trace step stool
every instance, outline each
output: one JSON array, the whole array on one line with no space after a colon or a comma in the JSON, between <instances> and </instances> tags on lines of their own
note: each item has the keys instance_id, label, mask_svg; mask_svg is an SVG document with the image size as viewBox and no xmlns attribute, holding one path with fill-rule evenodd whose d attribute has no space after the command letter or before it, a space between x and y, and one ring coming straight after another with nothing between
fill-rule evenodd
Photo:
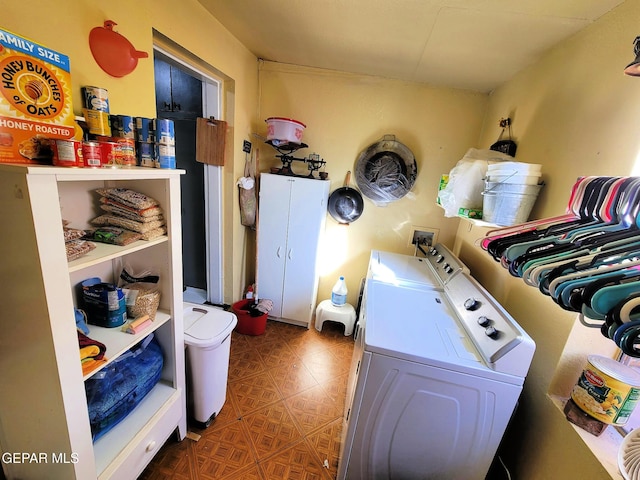
<instances>
[{"instance_id":1,"label":"step stool","mask_svg":"<svg viewBox=\"0 0 640 480\"><path fill-rule=\"evenodd\" d=\"M345 325L344 335L347 336L352 335L356 319L356 315L354 307L348 303L342 306L334 306L330 300L324 300L317 305L315 325L316 330L321 331L323 323L328 320L341 323Z\"/></svg>"}]
</instances>

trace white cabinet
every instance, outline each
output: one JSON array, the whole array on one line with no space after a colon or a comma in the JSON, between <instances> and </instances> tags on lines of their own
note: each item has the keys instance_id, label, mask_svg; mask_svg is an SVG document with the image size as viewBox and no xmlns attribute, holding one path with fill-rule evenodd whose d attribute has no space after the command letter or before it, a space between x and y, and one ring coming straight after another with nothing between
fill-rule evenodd
<instances>
[{"instance_id":1,"label":"white cabinet","mask_svg":"<svg viewBox=\"0 0 640 480\"><path fill-rule=\"evenodd\" d=\"M274 304L270 316L286 322L309 327L316 301L318 282L317 266L321 235L323 234L326 218L329 181L263 173L260 177L258 236L257 294L259 298L272 300Z\"/></svg>"},{"instance_id":2,"label":"white cabinet","mask_svg":"<svg viewBox=\"0 0 640 480\"><path fill-rule=\"evenodd\" d=\"M87 479L94 478L132 479L137 477L170 435L177 431L179 440L186 436L186 412L182 304L180 196L180 171L142 168L120 169L69 169L44 166L0 165L0 251L3 257L0 270L3 300L0 315L2 330L0 337L0 440L3 468L7 478ZM105 344L107 360L111 362L153 331L165 355L160 382L124 420L94 443L91 436L84 384L97 370L83 377L80 361L73 309L77 304L77 285L86 278L97 276L108 282L116 282L124 261L134 269L151 266L159 271L161 290L160 309L152 325L136 335L90 325L89 337ZM168 234L151 241L139 241L124 247L101 244L86 256L67 263L61 219L68 220L73 228L87 228L90 220L99 213L96 188L123 187L141 192L158 200L166 217Z\"/></svg>"}]
</instances>

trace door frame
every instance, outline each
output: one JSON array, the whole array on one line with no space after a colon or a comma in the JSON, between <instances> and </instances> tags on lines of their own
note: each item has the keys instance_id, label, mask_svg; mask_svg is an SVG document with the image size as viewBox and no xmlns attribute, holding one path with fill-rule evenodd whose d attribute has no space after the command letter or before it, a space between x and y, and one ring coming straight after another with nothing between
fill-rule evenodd
<instances>
[{"instance_id":1,"label":"door frame","mask_svg":"<svg viewBox=\"0 0 640 480\"><path fill-rule=\"evenodd\" d=\"M222 193L223 167L204 164L205 192L205 216L207 280L207 300L212 303L217 304L223 303L223 295L224 277L222 224L223 226ZM206 118L213 117L220 120L222 90L222 79L218 78L209 72L204 72L183 58L179 58L158 45L154 44L154 55L166 62L186 71L191 75L202 81L202 92L203 114Z\"/></svg>"}]
</instances>

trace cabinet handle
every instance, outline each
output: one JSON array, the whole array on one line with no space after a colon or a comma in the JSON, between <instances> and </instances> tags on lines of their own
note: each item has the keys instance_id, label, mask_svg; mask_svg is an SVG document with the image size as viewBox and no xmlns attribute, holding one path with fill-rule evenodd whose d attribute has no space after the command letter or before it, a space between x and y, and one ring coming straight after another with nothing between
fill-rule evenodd
<instances>
[{"instance_id":1,"label":"cabinet handle","mask_svg":"<svg viewBox=\"0 0 640 480\"><path fill-rule=\"evenodd\" d=\"M180 111L181 109L181 104L174 102L172 104L172 110L175 111Z\"/></svg>"},{"instance_id":2,"label":"cabinet handle","mask_svg":"<svg viewBox=\"0 0 640 480\"><path fill-rule=\"evenodd\" d=\"M292 257L292 249L290 249L288 253L288 257L291 261Z\"/></svg>"},{"instance_id":3,"label":"cabinet handle","mask_svg":"<svg viewBox=\"0 0 640 480\"><path fill-rule=\"evenodd\" d=\"M151 452L155 449L156 445L156 441L154 440L147 445L146 450L147 452Z\"/></svg>"},{"instance_id":4,"label":"cabinet handle","mask_svg":"<svg viewBox=\"0 0 640 480\"><path fill-rule=\"evenodd\" d=\"M164 109L168 111L172 110L171 109L171 104L167 102L163 102L164 106Z\"/></svg>"},{"instance_id":5,"label":"cabinet handle","mask_svg":"<svg viewBox=\"0 0 640 480\"><path fill-rule=\"evenodd\" d=\"M278 258L281 258L280 251L281 253L281 247L278 247L276 254Z\"/></svg>"}]
</instances>

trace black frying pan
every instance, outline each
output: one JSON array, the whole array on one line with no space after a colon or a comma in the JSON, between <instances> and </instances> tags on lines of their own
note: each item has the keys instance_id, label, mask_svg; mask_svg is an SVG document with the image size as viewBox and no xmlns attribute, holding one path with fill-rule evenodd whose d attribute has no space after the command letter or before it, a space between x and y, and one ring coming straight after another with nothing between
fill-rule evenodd
<instances>
[{"instance_id":1,"label":"black frying pan","mask_svg":"<svg viewBox=\"0 0 640 480\"><path fill-rule=\"evenodd\" d=\"M349 187L351 173L349 170L346 175L344 187L338 188L331 193L328 200L328 210L332 217L338 222L342 224L348 224L358 219L361 215L363 211L364 205L362 196L359 191Z\"/></svg>"}]
</instances>

